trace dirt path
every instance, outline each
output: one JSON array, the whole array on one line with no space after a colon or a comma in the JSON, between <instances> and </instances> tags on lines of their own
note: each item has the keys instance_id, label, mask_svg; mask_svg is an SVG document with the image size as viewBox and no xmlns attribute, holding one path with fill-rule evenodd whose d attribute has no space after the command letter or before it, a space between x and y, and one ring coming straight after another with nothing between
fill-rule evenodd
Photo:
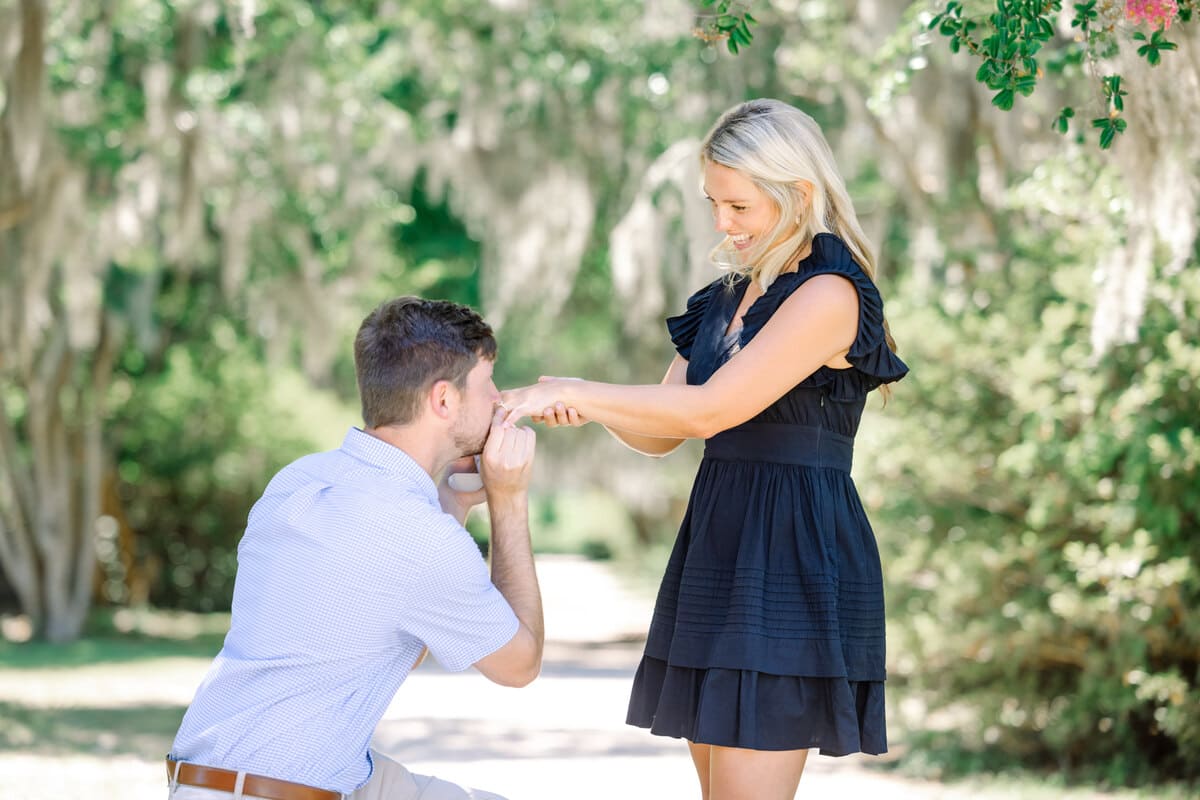
<instances>
[{"instance_id":1,"label":"dirt path","mask_svg":"<svg viewBox=\"0 0 1200 800\"><path fill-rule=\"evenodd\" d=\"M603 565L572 557L538 556L549 639L542 676L529 687L515 690L495 686L473 671L451 675L427 661L401 689L378 728L374 745L418 771L501 793L511 800L691 800L700 796L684 743L627 726L623 723L631 680L640 655L640 640L651 614L652 597L628 588ZM54 670L0 670L0 744L0 800L75 800L80 797L128 800L166 800L162 761L184 710L210 662L207 658L171 657L126 664L103 663ZM1063 800L1131 798L1132 794L1105 795L1085 790L1062 791L1023 784L1009 789L994 781L954 786L910 781L866 767L869 757L828 758L811 756L797 797L868 797L874 800Z\"/></svg>"},{"instance_id":2,"label":"dirt path","mask_svg":"<svg viewBox=\"0 0 1200 800\"><path fill-rule=\"evenodd\" d=\"M530 686L519 690L499 688L473 672L449 675L434 664L424 665L405 684L378 729L375 746L408 765L415 772L431 774L505 795L512 800L594 800L699 797L695 775L684 743L624 725L629 687L641 653L641 637L650 618L652 598L630 590L601 565L571 557L541 556L538 561L547 621L547 650L542 676ZM798 796L867 796L903 800L968 797L936 784L915 783L868 771L858 757L832 759L812 756Z\"/></svg>"}]
</instances>

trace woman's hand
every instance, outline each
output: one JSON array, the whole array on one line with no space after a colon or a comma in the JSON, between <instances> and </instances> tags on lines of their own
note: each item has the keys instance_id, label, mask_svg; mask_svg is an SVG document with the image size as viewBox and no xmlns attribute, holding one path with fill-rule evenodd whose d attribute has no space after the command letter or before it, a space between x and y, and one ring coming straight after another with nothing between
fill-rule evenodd
<instances>
[{"instance_id":1,"label":"woman's hand","mask_svg":"<svg viewBox=\"0 0 1200 800\"><path fill-rule=\"evenodd\" d=\"M577 378L561 378L541 376L538 384L502 392L501 406L507 410L506 422L514 423L522 417L527 415L533 422L541 422L551 428L562 426L578 427L586 424L589 420L561 399L564 395L567 382L581 380Z\"/></svg>"}]
</instances>

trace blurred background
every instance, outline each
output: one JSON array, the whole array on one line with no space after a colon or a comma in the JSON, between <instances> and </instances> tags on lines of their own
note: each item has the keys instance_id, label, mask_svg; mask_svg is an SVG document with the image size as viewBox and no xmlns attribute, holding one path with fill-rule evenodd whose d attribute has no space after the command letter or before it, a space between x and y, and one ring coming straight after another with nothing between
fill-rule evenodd
<instances>
[{"instance_id":1,"label":"blurred background","mask_svg":"<svg viewBox=\"0 0 1200 800\"><path fill-rule=\"evenodd\" d=\"M134 737L156 765L184 709L150 696L120 713L86 702L87 665L168 675L175 657L211 658L224 631L246 513L275 470L302 454L335 447L359 419L350 342L361 319L382 299L409 293L472 304L494 324L501 347L495 377L502 389L558 374L621 382L658 382L673 354L662 320L718 273L706 258L715 236L699 184L696 145L720 112L748 97L773 96L803 107L823 125L880 259L879 281L900 353L913 370L886 404L869 402L853 470L880 542L888 586L891 719L899 769L937 781L984 773L1185 797L1200 778L1200 271L1196 270L1200 148L1200 45L1188 0L1172 3L1171 28L1129 13L1146 3L949 3L901 0L757 0L739 3L611 0L0 0L0 754L107 754ZM635 455L591 427L541 432L533 527L538 550L597 559L635 591L653 593L701 452L692 445L661 461ZM1048 23L1018 97L999 98L985 59L1030 35L1015 28L977 53L953 21L1032 5ZM1142 47L1153 33L1171 39L1157 66ZM1114 143L1102 149L1096 135L1120 121Z\"/></svg>"}]
</instances>

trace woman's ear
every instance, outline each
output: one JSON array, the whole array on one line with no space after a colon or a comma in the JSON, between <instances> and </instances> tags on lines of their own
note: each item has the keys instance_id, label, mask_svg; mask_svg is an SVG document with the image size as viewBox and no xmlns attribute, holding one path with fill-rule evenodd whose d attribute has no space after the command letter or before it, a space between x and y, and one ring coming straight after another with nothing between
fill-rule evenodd
<instances>
[{"instance_id":1,"label":"woman's ear","mask_svg":"<svg viewBox=\"0 0 1200 800\"><path fill-rule=\"evenodd\" d=\"M814 187L812 182L802 179L794 182L795 187L800 201L800 210L802 214L806 214L811 209L813 192Z\"/></svg>"}]
</instances>

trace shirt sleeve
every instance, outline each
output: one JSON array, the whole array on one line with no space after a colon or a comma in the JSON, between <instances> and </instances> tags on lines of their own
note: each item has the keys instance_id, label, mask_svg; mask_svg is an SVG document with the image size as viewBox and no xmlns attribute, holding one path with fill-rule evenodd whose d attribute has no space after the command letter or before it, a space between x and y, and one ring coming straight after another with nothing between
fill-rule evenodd
<instances>
[{"instance_id":1,"label":"shirt sleeve","mask_svg":"<svg viewBox=\"0 0 1200 800\"><path fill-rule=\"evenodd\" d=\"M407 606L404 610L402 624L403 630L424 642L436 660L448 671L461 671L506 645L518 631L519 621L507 601L491 581L487 567L477 545L466 530L452 516L431 508L413 531L420 539L424 567L412 576Z\"/></svg>"}]
</instances>

